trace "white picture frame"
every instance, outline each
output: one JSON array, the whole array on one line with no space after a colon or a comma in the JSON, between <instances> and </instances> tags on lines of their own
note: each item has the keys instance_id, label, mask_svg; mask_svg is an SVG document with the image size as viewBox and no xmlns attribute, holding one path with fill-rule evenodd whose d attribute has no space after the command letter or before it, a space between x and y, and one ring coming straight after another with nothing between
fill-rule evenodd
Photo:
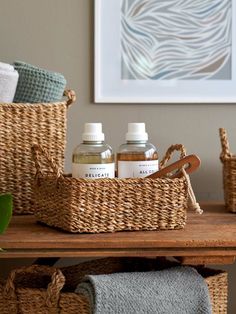
<instances>
[{"instance_id":1,"label":"white picture frame","mask_svg":"<svg viewBox=\"0 0 236 314\"><path fill-rule=\"evenodd\" d=\"M236 0L223 0L231 2L231 9L232 19L230 22L231 28L230 32L231 36L230 78L225 79L165 79L161 80L153 79L125 79L121 77L122 60L121 51L121 7L122 1L131 1L129 0L95 0L95 39L94 50L95 58L94 81L94 101L97 103L236 103L236 4ZM134 1L143 1L141 0L131 0Z\"/></svg>"}]
</instances>

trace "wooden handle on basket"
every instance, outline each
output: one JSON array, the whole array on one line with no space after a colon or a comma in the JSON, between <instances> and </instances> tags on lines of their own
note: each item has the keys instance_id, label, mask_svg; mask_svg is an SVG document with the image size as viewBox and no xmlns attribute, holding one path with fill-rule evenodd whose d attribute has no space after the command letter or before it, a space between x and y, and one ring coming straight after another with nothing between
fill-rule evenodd
<instances>
[{"instance_id":1,"label":"wooden handle on basket","mask_svg":"<svg viewBox=\"0 0 236 314\"><path fill-rule=\"evenodd\" d=\"M53 171L57 178L61 177L63 175L62 172L47 151L41 146L37 144L34 144L32 147L32 151L33 159L35 164L36 170L36 176L40 174L43 175L43 167L40 161L41 158L39 157L42 157L46 159L49 165L49 166Z\"/></svg>"},{"instance_id":2,"label":"wooden handle on basket","mask_svg":"<svg viewBox=\"0 0 236 314\"><path fill-rule=\"evenodd\" d=\"M162 169L170 159L174 152L179 151L180 153L180 158L184 158L186 155L186 151L185 147L181 144L175 144L171 146L170 146L166 152L165 156L163 158L160 163L160 169Z\"/></svg>"},{"instance_id":3,"label":"wooden handle on basket","mask_svg":"<svg viewBox=\"0 0 236 314\"><path fill-rule=\"evenodd\" d=\"M203 212L196 200L192 187L188 174L188 173L192 172L197 169L200 165L200 158L195 155L186 156L186 151L183 145L181 144L177 144L170 146L160 164L160 171L155 173L148 177L151 178L155 178L162 177L174 170L178 169L179 171L171 176L169 176L169 178L173 178L178 177L183 175L184 176L187 183L188 189L188 207L192 209L196 212L200 214L204 213ZM179 151L181 156L180 160L164 168L163 168L169 160L175 151ZM185 170L184 166L187 162L188 166Z\"/></svg>"},{"instance_id":4,"label":"wooden handle on basket","mask_svg":"<svg viewBox=\"0 0 236 314\"><path fill-rule=\"evenodd\" d=\"M189 155L171 164L152 174L147 177L150 178L159 178L164 177L174 171L178 171L175 173L168 177L171 178L176 178L182 176L182 175L183 174L181 170L184 166L188 165L186 166L188 167L184 168L187 174L191 173L198 169L201 163L200 159L198 156L194 155Z\"/></svg>"},{"instance_id":5,"label":"wooden handle on basket","mask_svg":"<svg viewBox=\"0 0 236 314\"><path fill-rule=\"evenodd\" d=\"M227 158L229 158L233 155L230 152L230 148L227 134L226 129L222 128L220 128L219 131L220 138L221 142L222 150L220 157L221 160L223 160Z\"/></svg>"},{"instance_id":6,"label":"wooden handle on basket","mask_svg":"<svg viewBox=\"0 0 236 314\"><path fill-rule=\"evenodd\" d=\"M11 271L7 279L6 284L4 288L4 294L6 298L14 299L16 304L18 302L17 300L15 282L16 276L19 274L23 275L26 274L38 274L42 277L45 275L49 275L51 278L51 282L48 284L47 289L47 305L55 309L58 305L59 300L60 292L63 287L65 283L65 278L61 271L58 269L51 267L46 266L32 265L34 266L24 267ZM38 287L41 288L43 287Z\"/></svg>"},{"instance_id":7,"label":"wooden handle on basket","mask_svg":"<svg viewBox=\"0 0 236 314\"><path fill-rule=\"evenodd\" d=\"M68 107L73 103L76 101L76 95L74 91L72 90L65 90L63 94L65 96L68 98L67 103L67 107Z\"/></svg>"}]
</instances>

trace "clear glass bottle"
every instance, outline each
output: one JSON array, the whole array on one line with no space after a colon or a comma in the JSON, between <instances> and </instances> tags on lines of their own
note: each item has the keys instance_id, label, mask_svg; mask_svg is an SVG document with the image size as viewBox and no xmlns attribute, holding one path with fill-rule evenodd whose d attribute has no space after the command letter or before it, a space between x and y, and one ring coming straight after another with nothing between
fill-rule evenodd
<instances>
[{"instance_id":1,"label":"clear glass bottle","mask_svg":"<svg viewBox=\"0 0 236 314\"><path fill-rule=\"evenodd\" d=\"M126 143L121 145L117 154L117 163L118 177L120 178L145 177L159 170L158 157L158 153L156 147L152 144L147 142L148 140L148 135L145 130L145 123L128 123L128 131L126 135Z\"/></svg>"},{"instance_id":2,"label":"clear glass bottle","mask_svg":"<svg viewBox=\"0 0 236 314\"><path fill-rule=\"evenodd\" d=\"M115 170L114 155L111 147L104 142L104 133L102 133L102 123L86 123L84 127L84 133L82 134L82 138L83 142L75 148L72 158L72 176L76 178L96 179L103 178L114 178Z\"/></svg>"}]
</instances>

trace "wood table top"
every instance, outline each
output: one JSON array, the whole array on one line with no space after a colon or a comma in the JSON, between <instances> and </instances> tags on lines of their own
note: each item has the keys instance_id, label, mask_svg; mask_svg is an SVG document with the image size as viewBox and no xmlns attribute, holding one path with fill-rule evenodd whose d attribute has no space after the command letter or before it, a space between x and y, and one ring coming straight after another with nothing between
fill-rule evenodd
<instances>
[{"instance_id":1,"label":"wood table top","mask_svg":"<svg viewBox=\"0 0 236 314\"><path fill-rule=\"evenodd\" d=\"M6 233L0 236L0 248L5 249L0 254L0 258L37 257L93 257L116 256L172 256L179 257L184 263L200 263L196 258L201 258L202 262L207 263L227 264L234 262L236 254L236 214L230 213L225 210L222 203L211 202L200 204L204 211L204 215L199 215L189 211L187 222L185 229L177 230L127 232L92 234L72 234L57 230L37 223L34 217L26 215L22 216L14 216Z\"/></svg>"}]
</instances>

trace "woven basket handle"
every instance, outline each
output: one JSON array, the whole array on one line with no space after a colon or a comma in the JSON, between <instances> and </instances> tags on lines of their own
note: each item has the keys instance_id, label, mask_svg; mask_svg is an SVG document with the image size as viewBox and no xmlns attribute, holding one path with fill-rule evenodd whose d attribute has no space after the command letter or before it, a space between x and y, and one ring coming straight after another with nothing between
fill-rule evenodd
<instances>
[{"instance_id":1,"label":"woven basket handle","mask_svg":"<svg viewBox=\"0 0 236 314\"><path fill-rule=\"evenodd\" d=\"M68 107L73 103L76 101L76 95L74 91L72 90L65 90L63 94L65 96L68 98L67 102L66 106L67 104L67 108Z\"/></svg>"},{"instance_id":2,"label":"woven basket handle","mask_svg":"<svg viewBox=\"0 0 236 314\"><path fill-rule=\"evenodd\" d=\"M230 152L230 148L227 134L226 129L222 128L220 128L219 131L220 138L221 142L222 150L220 157L221 160L223 160L232 156Z\"/></svg>"},{"instance_id":3,"label":"woven basket handle","mask_svg":"<svg viewBox=\"0 0 236 314\"><path fill-rule=\"evenodd\" d=\"M32 147L32 151L33 159L35 164L36 170L36 178L39 174L43 176L43 167L41 163L42 158L46 159L50 168L51 168L53 172L56 176L57 178L62 177L63 173L62 172L48 152L40 145L36 144L35 143Z\"/></svg>"},{"instance_id":4,"label":"woven basket handle","mask_svg":"<svg viewBox=\"0 0 236 314\"><path fill-rule=\"evenodd\" d=\"M170 146L166 152L165 156L163 158L160 163L160 169L162 169L167 163L170 159L174 152L179 151L180 153L180 157L181 159L185 157L186 155L186 151L185 147L181 144L177 144Z\"/></svg>"},{"instance_id":5,"label":"woven basket handle","mask_svg":"<svg viewBox=\"0 0 236 314\"><path fill-rule=\"evenodd\" d=\"M11 271L7 279L6 284L4 288L4 294L7 299L12 299L17 303L17 299L15 281L17 274L39 274L42 278L42 276L47 275L51 277L51 281L48 285L46 290L47 296L46 303L48 307L52 308L57 309L60 295L60 292L63 287L65 283L65 278L61 271L55 268L46 266L33 265L28 267L24 267ZM55 314L57 312L55 309Z\"/></svg>"}]
</instances>

